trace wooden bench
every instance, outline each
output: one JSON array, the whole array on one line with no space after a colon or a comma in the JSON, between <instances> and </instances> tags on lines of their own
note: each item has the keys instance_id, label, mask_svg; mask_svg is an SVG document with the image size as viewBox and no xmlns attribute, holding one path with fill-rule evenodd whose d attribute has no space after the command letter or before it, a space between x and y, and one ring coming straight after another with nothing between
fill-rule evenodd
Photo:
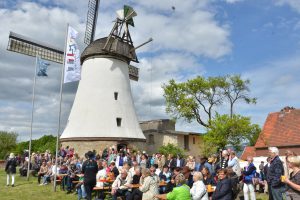
<instances>
[{"instance_id":1,"label":"wooden bench","mask_svg":"<svg viewBox=\"0 0 300 200\"><path fill-rule=\"evenodd\" d=\"M109 186L105 186L103 187L95 187L94 186L93 191L95 191L95 197L98 197L100 194L100 192L108 192L110 195L111 187Z\"/></svg>"}]
</instances>

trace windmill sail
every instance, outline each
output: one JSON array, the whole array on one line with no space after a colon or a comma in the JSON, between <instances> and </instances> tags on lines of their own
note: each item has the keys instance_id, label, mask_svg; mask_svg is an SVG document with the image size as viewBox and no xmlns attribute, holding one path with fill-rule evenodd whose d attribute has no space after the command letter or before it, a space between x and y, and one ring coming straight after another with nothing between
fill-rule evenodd
<instances>
[{"instance_id":1,"label":"windmill sail","mask_svg":"<svg viewBox=\"0 0 300 200\"><path fill-rule=\"evenodd\" d=\"M129 5L124 5L124 8L120 10L116 11L117 15L120 20L124 21L128 24L134 27L134 23L132 18L136 16L137 16L137 14L132 7L128 6Z\"/></svg>"},{"instance_id":2,"label":"windmill sail","mask_svg":"<svg viewBox=\"0 0 300 200\"><path fill-rule=\"evenodd\" d=\"M88 9L87 20L86 25L86 29L85 34L84 43L88 45L92 42L94 41L94 39L96 27L98 13L99 3L100 0L89 0Z\"/></svg>"}]
</instances>

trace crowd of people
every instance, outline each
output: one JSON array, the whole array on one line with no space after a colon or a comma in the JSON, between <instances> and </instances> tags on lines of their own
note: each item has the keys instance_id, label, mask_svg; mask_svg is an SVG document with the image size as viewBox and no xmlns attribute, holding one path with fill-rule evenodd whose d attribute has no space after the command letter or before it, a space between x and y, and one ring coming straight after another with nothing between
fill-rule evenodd
<instances>
[{"instance_id":1,"label":"crowd of people","mask_svg":"<svg viewBox=\"0 0 300 200\"><path fill-rule=\"evenodd\" d=\"M235 152L229 149L213 155L208 158L204 156L189 156L185 159L179 155L163 155L159 153L149 155L145 152L131 152L127 149L121 149L118 151L113 147L107 148L102 152L97 154L90 151L86 153L84 158L80 158L73 148L61 148L58 152L57 168L55 165L55 160L49 151L42 153L33 153L31 157L30 166L30 170L35 171L38 177L38 184L45 185L52 181L56 173L59 180L64 174L63 179L68 193L70 193L75 189L78 195L78 199L91 199L92 192L94 187L103 187L108 186L111 182L110 193L114 200L121 196L128 200L136 200L140 199L144 200L157 199L159 194L167 194L167 199L172 200L229 200L236 199L239 193L243 193L244 199L256 200L256 190L268 193L270 200L280 200L284 198L293 200L300 199L300 157L288 150L284 160L280 160L278 147L270 147L267 163L262 162L258 169L254 166L252 157L247 158L248 165L242 169ZM14 176L18 162L14 155L10 154L5 169L7 173L7 185L9 185L9 177L12 176L12 186L14 186ZM28 165L29 160L25 158L23 164L21 161L20 173L21 175ZM107 194L103 191L96 194L98 199L104 199ZM139 187L133 186L139 183Z\"/></svg>"}]
</instances>

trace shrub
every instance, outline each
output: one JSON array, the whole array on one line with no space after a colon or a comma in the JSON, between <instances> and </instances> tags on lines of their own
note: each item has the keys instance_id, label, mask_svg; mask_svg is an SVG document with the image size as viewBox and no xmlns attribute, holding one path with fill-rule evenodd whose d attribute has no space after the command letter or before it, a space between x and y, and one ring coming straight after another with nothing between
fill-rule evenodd
<instances>
[{"instance_id":1,"label":"shrub","mask_svg":"<svg viewBox=\"0 0 300 200\"><path fill-rule=\"evenodd\" d=\"M179 147L173 144L167 143L169 144L161 146L158 150L159 152L160 153L166 156L166 158L169 154L176 155L180 155L181 157L185 157L185 151Z\"/></svg>"}]
</instances>

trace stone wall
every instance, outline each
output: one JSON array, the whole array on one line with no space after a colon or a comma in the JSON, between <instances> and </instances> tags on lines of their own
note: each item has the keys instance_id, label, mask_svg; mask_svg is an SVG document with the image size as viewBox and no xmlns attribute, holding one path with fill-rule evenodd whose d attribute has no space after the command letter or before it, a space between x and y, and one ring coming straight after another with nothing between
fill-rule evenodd
<instances>
[{"instance_id":1,"label":"stone wall","mask_svg":"<svg viewBox=\"0 0 300 200\"><path fill-rule=\"evenodd\" d=\"M164 133L154 131L152 132L148 132L144 133L146 137L146 143L145 148L144 148L140 150L145 150L150 154L156 153L158 151L159 147L163 145L167 145L168 143L176 145L181 148L184 149L184 137L185 135L180 135ZM189 149L187 149L187 155L192 155L194 156L201 155L201 148L202 138L200 135L196 135L190 134L191 135L187 135L188 136L189 144ZM153 135L154 139L153 143L149 141L150 135ZM194 144L193 137L195 141L195 143Z\"/></svg>"},{"instance_id":2,"label":"stone wall","mask_svg":"<svg viewBox=\"0 0 300 200\"><path fill-rule=\"evenodd\" d=\"M164 119L160 120L156 120L140 122L140 126L143 131L146 130L175 130L175 122L171 120L167 119Z\"/></svg>"},{"instance_id":3,"label":"stone wall","mask_svg":"<svg viewBox=\"0 0 300 200\"><path fill-rule=\"evenodd\" d=\"M81 157L85 157L84 156L86 152L95 150L97 153L101 152L106 148L112 147L113 146L116 148L118 144L126 144L128 149L143 149L145 146L145 142L141 142L123 141L65 141L60 144L64 147L68 146L74 148L76 153Z\"/></svg>"},{"instance_id":4,"label":"stone wall","mask_svg":"<svg viewBox=\"0 0 300 200\"><path fill-rule=\"evenodd\" d=\"M178 145L178 137L175 135L168 134L158 133L155 131L151 132L148 132L144 133L144 134L146 138L146 144L143 149L140 150L145 150L148 154L152 154L157 152L159 148L160 147L169 143L173 144ZM154 139L154 142L151 142L150 139L150 135L152 135Z\"/></svg>"},{"instance_id":5,"label":"stone wall","mask_svg":"<svg viewBox=\"0 0 300 200\"><path fill-rule=\"evenodd\" d=\"M189 135L189 151L188 151L190 155L197 156L202 154L201 147L203 143L203 141L202 136L196 135L191 135L193 134Z\"/></svg>"}]
</instances>

